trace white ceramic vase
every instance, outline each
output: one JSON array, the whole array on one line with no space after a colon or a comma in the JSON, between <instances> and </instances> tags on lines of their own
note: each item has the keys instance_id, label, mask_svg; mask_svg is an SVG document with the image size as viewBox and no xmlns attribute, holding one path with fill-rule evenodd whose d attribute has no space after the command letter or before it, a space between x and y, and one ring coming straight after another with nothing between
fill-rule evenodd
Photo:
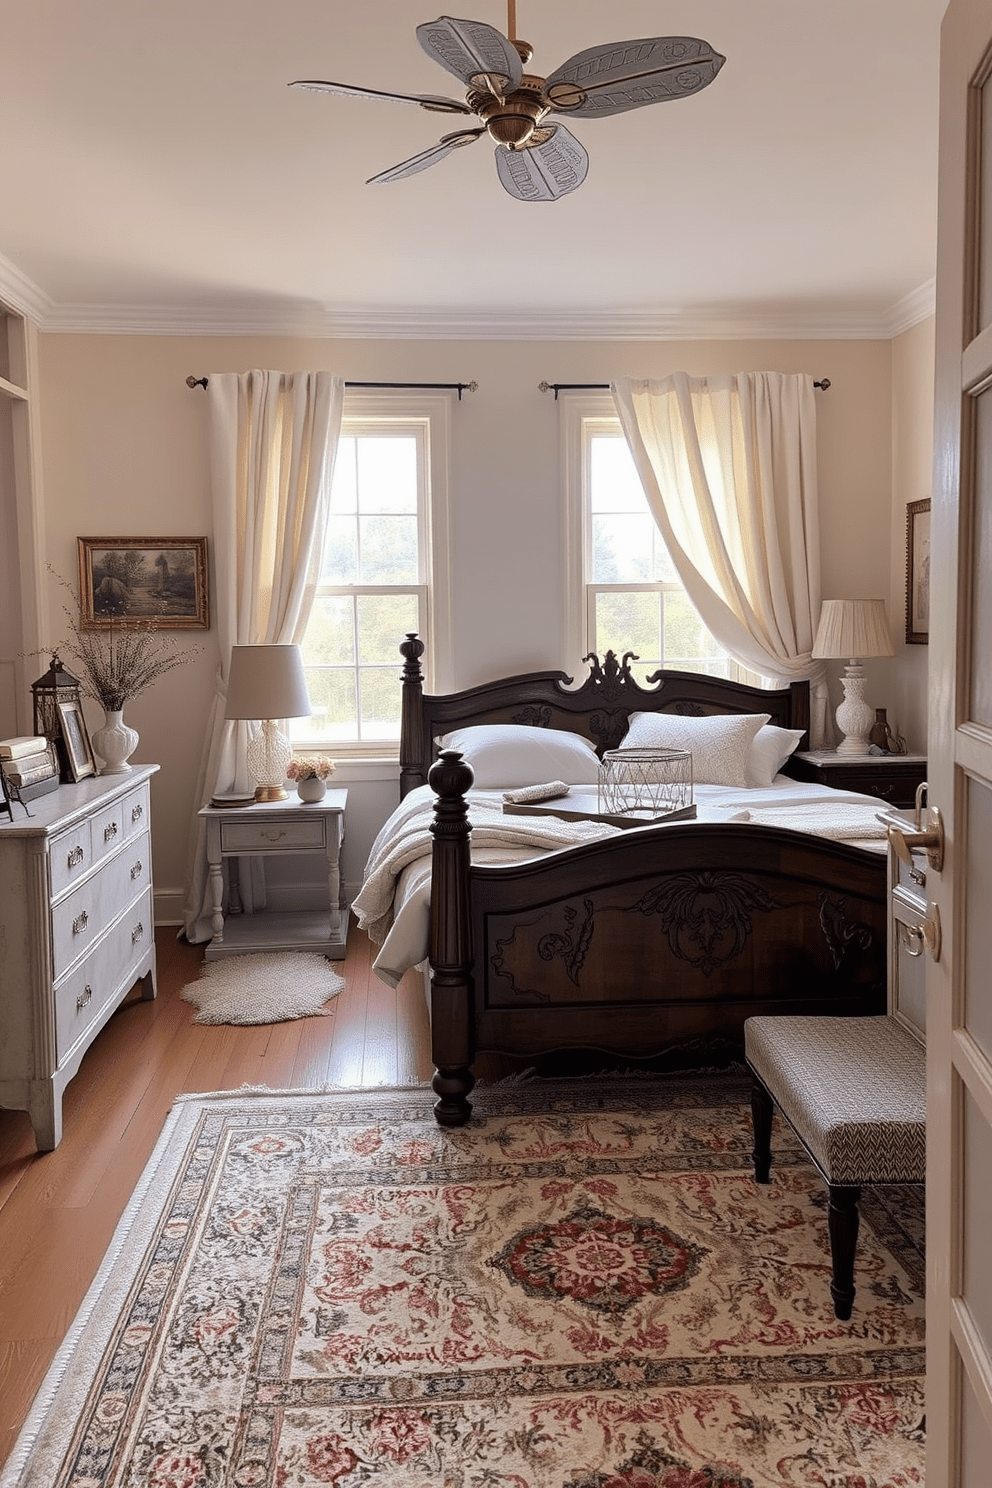
<instances>
[{"instance_id":1,"label":"white ceramic vase","mask_svg":"<svg viewBox=\"0 0 992 1488\"><path fill-rule=\"evenodd\" d=\"M324 780L316 776L310 776L299 781L297 785L297 793L301 802L308 803L316 802L322 799L326 792L326 785Z\"/></svg>"},{"instance_id":2,"label":"white ceramic vase","mask_svg":"<svg viewBox=\"0 0 992 1488\"><path fill-rule=\"evenodd\" d=\"M104 724L92 733L92 743L94 750L103 762L98 773L102 775L129 772L132 767L127 761L140 741L138 732L124 723L121 710L114 711L106 710Z\"/></svg>"}]
</instances>

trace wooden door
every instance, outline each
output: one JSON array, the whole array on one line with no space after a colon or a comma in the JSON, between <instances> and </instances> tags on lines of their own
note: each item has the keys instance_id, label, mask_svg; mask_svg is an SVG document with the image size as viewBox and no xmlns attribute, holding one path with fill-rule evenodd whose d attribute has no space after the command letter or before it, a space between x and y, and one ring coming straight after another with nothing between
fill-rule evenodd
<instances>
[{"instance_id":1,"label":"wooden door","mask_svg":"<svg viewBox=\"0 0 992 1488\"><path fill-rule=\"evenodd\" d=\"M942 28L934 469L931 558L929 755L930 802L942 811L947 847L943 868L929 873L928 889L943 930L941 953L927 967L928 1109L927 1234L928 1264L928 1411L927 1488L986 1488L992 1480L992 7L987 0L950 0Z\"/></svg>"}]
</instances>

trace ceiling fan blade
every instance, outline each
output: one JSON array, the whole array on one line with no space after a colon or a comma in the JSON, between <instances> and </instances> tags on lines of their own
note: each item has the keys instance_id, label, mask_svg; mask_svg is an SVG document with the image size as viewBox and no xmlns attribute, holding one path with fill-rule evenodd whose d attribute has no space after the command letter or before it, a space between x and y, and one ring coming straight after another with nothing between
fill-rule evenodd
<instances>
[{"instance_id":1,"label":"ceiling fan blade","mask_svg":"<svg viewBox=\"0 0 992 1488\"><path fill-rule=\"evenodd\" d=\"M545 93L554 111L593 116L613 115L649 104L685 97L707 86L715 78L726 59L703 40L690 37L659 37L606 44L589 49L572 56L546 80Z\"/></svg>"},{"instance_id":2,"label":"ceiling fan blade","mask_svg":"<svg viewBox=\"0 0 992 1488\"><path fill-rule=\"evenodd\" d=\"M465 103L444 97L431 95L410 95L321 80L300 80L290 83L289 87L373 99L413 103L430 111L471 115L472 111Z\"/></svg>"},{"instance_id":3,"label":"ceiling fan blade","mask_svg":"<svg viewBox=\"0 0 992 1488\"><path fill-rule=\"evenodd\" d=\"M514 150L498 145L496 152L496 165L500 182L509 194L524 202L556 200L576 189L585 179L589 161L585 148L564 126L558 125L547 131L542 129L540 133L549 136L540 143L521 150Z\"/></svg>"},{"instance_id":4,"label":"ceiling fan blade","mask_svg":"<svg viewBox=\"0 0 992 1488\"><path fill-rule=\"evenodd\" d=\"M468 86L486 87L498 94L513 90L519 85L522 75L522 64L517 51L505 36L487 23L442 16L435 21L418 25L416 33L423 50L443 67Z\"/></svg>"},{"instance_id":5,"label":"ceiling fan blade","mask_svg":"<svg viewBox=\"0 0 992 1488\"><path fill-rule=\"evenodd\" d=\"M402 179L420 172L443 159L453 151L472 142L487 131L483 128L460 131L444 136L438 143L426 150L368 179L366 185Z\"/></svg>"}]
</instances>

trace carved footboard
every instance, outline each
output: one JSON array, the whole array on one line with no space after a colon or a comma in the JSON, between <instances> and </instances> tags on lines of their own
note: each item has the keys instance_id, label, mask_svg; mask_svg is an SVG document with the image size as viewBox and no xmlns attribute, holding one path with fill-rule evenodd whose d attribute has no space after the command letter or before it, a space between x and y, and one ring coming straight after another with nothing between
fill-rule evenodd
<instances>
[{"instance_id":1,"label":"carved footboard","mask_svg":"<svg viewBox=\"0 0 992 1488\"><path fill-rule=\"evenodd\" d=\"M796 832L744 823L687 823L631 832L529 862L496 868L470 865L465 792L472 777L457 754L443 753L429 780L437 795L431 912L432 1012L437 1120L455 1126L469 1119L474 1057L481 1050L528 1057L563 1049L594 1049L625 1059L672 1054L682 1063L707 1063L742 1052L744 1019L754 1013L884 1014L886 1003L885 856Z\"/></svg>"}]
</instances>

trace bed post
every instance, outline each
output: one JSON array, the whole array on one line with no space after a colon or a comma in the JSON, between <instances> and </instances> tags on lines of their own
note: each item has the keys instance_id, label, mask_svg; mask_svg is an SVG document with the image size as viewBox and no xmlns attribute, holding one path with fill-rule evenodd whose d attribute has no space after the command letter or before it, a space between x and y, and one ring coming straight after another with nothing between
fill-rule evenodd
<instances>
[{"instance_id":1,"label":"bed post","mask_svg":"<svg viewBox=\"0 0 992 1488\"><path fill-rule=\"evenodd\" d=\"M405 660L402 676L400 742L399 754L401 799L411 790L425 783L424 762L429 756L430 744L425 735L422 704L423 694L423 676L420 659L425 647L416 633L407 633L406 639L398 647Z\"/></svg>"},{"instance_id":2,"label":"bed post","mask_svg":"<svg viewBox=\"0 0 992 1488\"><path fill-rule=\"evenodd\" d=\"M434 807L430 933L432 1056L436 1070L431 1085L439 1098L433 1109L439 1125L460 1127L469 1119L472 1107L467 1098L476 1080L471 1068L474 1057L472 943L469 907L470 825L465 794L473 784L473 771L458 751L444 750L429 772L428 781L437 798Z\"/></svg>"}]
</instances>

